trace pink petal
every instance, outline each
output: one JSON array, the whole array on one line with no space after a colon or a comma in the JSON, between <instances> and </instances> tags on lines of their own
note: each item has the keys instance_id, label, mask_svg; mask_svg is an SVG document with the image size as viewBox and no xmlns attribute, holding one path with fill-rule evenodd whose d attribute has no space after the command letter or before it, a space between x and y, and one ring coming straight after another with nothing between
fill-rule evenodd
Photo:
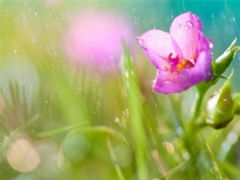
<instances>
[{"instance_id":1,"label":"pink petal","mask_svg":"<svg viewBox=\"0 0 240 180\"><path fill-rule=\"evenodd\" d=\"M176 56L177 55L173 46L172 39L169 34L169 33L159 30L150 30L143 34L142 36L138 37L138 41L145 53L152 62L155 67L160 68L164 66L165 65L167 65L165 60L167 59L170 53L172 53L172 56Z\"/></svg>"},{"instance_id":2,"label":"pink petal","mask_svg":"<svg viewBox=\"0 0 240 180\"><path fill-rule=\"evenodd\" d=\"M202 32L202 27L200 19L195 15L189 12L182 14L174 19L172 23L170 28L170 32L171 36L175 39L178 45L182 52L183 56L183 58L190 59L191 59L196 55L196 51L199 33Z\"/></svg>"},{"instance_id":3,"label":"pink petal","mask_svg":"<svg viewBox=\"0 0 240 180\"><path fill-rule=\"evenodd\" d=\"M165 71L159 70L158 69L156 78L153 83L153 88L156 92L161 93L168 94L177 93L183 91L187 89L193 85L193 83L189 81L188 74L186 73L180 73L180 74L175 76L171 73L169 71Z\"/></svg>"},{"instance_id":4,"label":"pink petal","mask_svg":"<svg viewBox=\"0 0 240 180\"><path fill-rule=\"evenodd\" d=\"M193 68L187 69L185 69L177 74L174 74L168 71L159 70L158 69L156 78L154 81L153 85L153 89L157 92L167 94L178 93L183 91L191 87L196 84L197 84L206 79L206 74L202 70L200 66L193 71ZM201 58L205 58L205 56L201 54Z\"/></svg>"},{"instance_id":5,"label":"pink petal","mask_svg":"<svg viewBox=\"0 0 240 180\"><path fill-rule=\"evenodd\" d=\"M199 35L199 39L197 47L197 53L198 55L195 66L192 68L191 69L191 73L193 74L193 78L196 78L194 74L199 74L197 75L202 77L201 78L199 77L203 81L207 81L211 79L212 73L211 65L212 59L210 46L209 41L204 35L205 34L201 33Z\"/></svg>"}]
</instances>

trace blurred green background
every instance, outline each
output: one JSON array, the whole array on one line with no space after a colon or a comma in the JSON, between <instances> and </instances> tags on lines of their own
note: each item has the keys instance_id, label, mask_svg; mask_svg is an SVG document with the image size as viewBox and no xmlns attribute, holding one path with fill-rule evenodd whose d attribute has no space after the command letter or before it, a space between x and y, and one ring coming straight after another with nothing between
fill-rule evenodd
<instances>
[{"instance_id":1,"label":"blurred green background","mask_svg":"<svg viewBox=\"0 0 240 180\"><path fill-rule=\"evenodd\" d=\"M234 0L107 0L56 0L51 2L47 0L0 0L0 128L0 179L5 180L66 179L97 180L174 179L239 179L240 175L239 126L238 117L225 129L217 131L210 128L204 129L202 135L203 142L191 142L191 136L186 142L183 122L187 120L193 101L193 88L181 94L166 96L152 92L151 88L155 73L155 69L146 58L134 40L135 51L131 53L132 57L126 52L122 59L126 63L113 74L107 75L89 72L83 67L72 67L62 51L62 40L69 21L75 12L80 11L86 7L100 8L104 11L119 11L128 18L135 30L135 37L146 31L155 28L168 31L173 18L184 12L190 11L198 15L202 20L204 33L214 41L213 55L215 59L227 48L234 38L240 39L240 0ZM240 73L237 69L240 65L240 55L237 55L231 67L225 76L234 69L233 86L233 91L239 91ZM221 86L221 81L216 87Z\"/></svg>"}]
</instances>

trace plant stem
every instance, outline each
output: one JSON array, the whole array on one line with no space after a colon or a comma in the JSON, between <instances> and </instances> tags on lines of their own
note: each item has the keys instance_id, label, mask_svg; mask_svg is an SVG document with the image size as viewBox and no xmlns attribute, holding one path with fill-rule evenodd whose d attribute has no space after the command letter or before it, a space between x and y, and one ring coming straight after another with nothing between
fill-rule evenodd
<instances>
[{"instance_id":1,"label":"plant stem","mask_svg":"<svg viewBox=\"0 0 240 180\"><path fill-rule=\"evenodd\" d=\"M193 169L193 173L196 178L200 177L201 175L201 174L197 166L197 164L199 153L199 144L195 144L194 142L199 142L197 135L198 129L197 124L197 120L199 117L201 113L201 108L203 100L206 90L204 91L198 91L196 92L196 96L194 108L193 113L190 119L190 121L187 125L185 133L184 142L187 149L191 156L191 160L190 162L192 167L194 167Z\"/></svg>"},{"instance_id":2,"label":"plant stem","mask_svg":"<svg viewBox=\"0 0 240 180\"><path fill-rule=\"evenodd\" d=\"M205 92L202 92L198 91L196 95L196 99L194 109L193 114L190 121L190 125L193 126L191 125L195 126L196 124L196 122L195 122L199 116L201 112L201 107L203 100L203 99Z\"/></svg>"}]
</instances>

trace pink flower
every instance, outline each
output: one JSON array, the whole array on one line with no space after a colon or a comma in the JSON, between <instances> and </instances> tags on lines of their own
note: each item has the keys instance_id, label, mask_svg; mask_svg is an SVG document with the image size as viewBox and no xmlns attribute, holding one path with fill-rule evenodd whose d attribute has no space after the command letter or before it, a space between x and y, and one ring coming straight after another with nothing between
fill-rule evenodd
<instances>
[{"instance_id":1,"label":"pink flower","mask_svg":"<svg viewBox=\"0 0 240 180\"><path fill-rule=\"evenodd\" d=\"M100 69L105 71L106 70L115 68L119 61L122 53L122 43L124 42L131 46L133 41L133 30L125 18L116 13L110 13L99 10L89 9L81 12L74 16L70 22L64 37L64 50L67 57L71 60L75 62L83 64Z\"/></svg>"},{"instance_id":2,"label":"pink flower","mask_svg":"<svg viewBox=\"0 0 240 180\"><path fill-rule=\"evenodd\" d=\"M157 69L157 75L154 81L153 85L153 89L157 92L167 94L175 93L183 91L203 81L209 81L212 76L211 63L212 59L211 54L210 44L208 40L205 36L202 31L202 27L201 20L194 14L187 12L175 18L172 23L170 29L170 33L165 32L160 30L152 30L148 31L138 38L140 44L145 53Z\"/></svg>"}]
</instances>

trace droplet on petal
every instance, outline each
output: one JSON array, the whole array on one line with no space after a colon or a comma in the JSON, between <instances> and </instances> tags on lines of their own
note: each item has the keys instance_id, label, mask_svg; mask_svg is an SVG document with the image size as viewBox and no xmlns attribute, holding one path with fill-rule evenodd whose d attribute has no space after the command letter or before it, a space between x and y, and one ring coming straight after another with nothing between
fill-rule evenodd
<instances>
[{"instance_id":1,"label":"droplet on petal","mask_svg":"<svg viewBox=\"0 0 240 180\"><path fill-rule=\"evenodd\" d=\"M211 48L213 48L214 41L210 38L208 38L209 46Z\"/></svg>"},{"instance_id":2,"label":"droplet on petal","mask_svg":"<svg viewBox=\"0 0 240 180\"><path fill-rule=\"evenodd\" d=\"M189 27L193 27L193 23L192 22L188 22L187 25Z\"/></svg>"}]
</instances>

